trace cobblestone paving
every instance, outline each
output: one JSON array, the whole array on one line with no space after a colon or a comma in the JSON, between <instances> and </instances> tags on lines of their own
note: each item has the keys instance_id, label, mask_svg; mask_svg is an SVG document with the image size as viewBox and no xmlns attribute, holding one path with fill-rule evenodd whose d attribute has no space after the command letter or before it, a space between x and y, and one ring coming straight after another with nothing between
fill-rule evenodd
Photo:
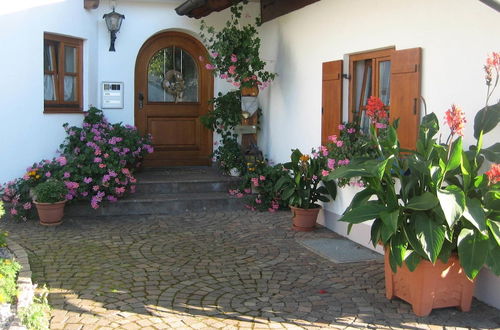
<instances>
[{"instance_id":1,"label":"cobblestone paving","mask_svg":"<svg viewBox=\"0 0 500 330\"><path fill-rule=\"evenodd\" d=\"M471 313L462 313L453 308L435 310L428 318L419 318L413 315L409 305L399 300L390 301L385 298L383 266L379 261L345 264L335 264L312 253L296 242L297 238L336 237L334 233L324 229L309 233L296 233L291 230L289 213L264 214L243 212L109 219L86 219L68 220L57 228L45 228L33 222L16 224L3 222L0 226L10 231L11 237L27 249L32 267L35 282L47 284L50 289L49 301L53 307L50 329L107 329L111 328L132 329L251 329L385 328L428 329L469 327L476 328L500 328L500 314L498 310L474 300Z\"/></svg>"}]
</instances>

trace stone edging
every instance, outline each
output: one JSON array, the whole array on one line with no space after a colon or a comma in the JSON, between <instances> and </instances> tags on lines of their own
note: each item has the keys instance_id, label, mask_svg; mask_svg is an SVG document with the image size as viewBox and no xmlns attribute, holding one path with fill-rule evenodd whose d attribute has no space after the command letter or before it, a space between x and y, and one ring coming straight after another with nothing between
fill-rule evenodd
<instances>
[{"instance_id":1,"label":"stone edging","mask_svg":"<svg viewBox=\"0 0 500 330\"><path fill-rule=\"evenodd\" d=\"M12 330L16 330L27 329L22 324L18 316L21 308L27 307L33 302L34 290L31 278L32 274L27 253L23 247L11 239L7 237L7 247L13 254L16 260L22 267L18 275L17 282L18 293L17 302L17 309L12 324L9 329Z\"/></svg>"}]
</instances>

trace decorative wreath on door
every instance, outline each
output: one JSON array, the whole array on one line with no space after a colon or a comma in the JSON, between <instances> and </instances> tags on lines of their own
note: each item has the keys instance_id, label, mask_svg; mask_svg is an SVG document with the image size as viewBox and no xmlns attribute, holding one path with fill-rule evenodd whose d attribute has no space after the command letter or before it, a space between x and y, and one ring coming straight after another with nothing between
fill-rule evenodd
<instances>
[{"instance_id":1,"label":"decorative wreath on door","mask_svg":"<svg viewBox=\"0 0 500 330\"><path fill-rule=\"evenodd\" d=\"M165 91L175 97L175 102L181 101L183 97L183 94L185 90L185 82L182 76L182 73L176 70L170 70L165 72L163 81L162 85Z\"/></svg>"}]
</instances>

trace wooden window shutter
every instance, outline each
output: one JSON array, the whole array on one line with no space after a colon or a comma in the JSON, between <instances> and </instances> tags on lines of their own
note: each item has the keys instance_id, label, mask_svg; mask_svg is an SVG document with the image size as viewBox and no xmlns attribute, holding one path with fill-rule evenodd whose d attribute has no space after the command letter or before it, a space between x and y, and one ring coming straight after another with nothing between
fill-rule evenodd
<instances>
[{"instance_id":1,"label":"wooden window shutter","mask_svg":"<svg viewBox=\"0 0 500 330\"><path fill-rule=\"evenodd\" d=\"M326 144L328 136L336 134L339 135L338 127L342 122L342 73L343 63L342 59L337 61L325 62L322 67L322 129L321 138L322 144Z\"/></svg>"},{"instance_id":2,"label":"wooden window shutter","mask_svg":"<svg viewBox=\"0 0 500 330\"><path fill-rule=\"evenodd\" d=\"M415 149L420 119L421 74L421 60L422 48L413 48L396 51L391 55L391 59L390 116L391 121L400 118L399 122L398 135L401 148L408 149Z\"/></svg>"}]
</instances>

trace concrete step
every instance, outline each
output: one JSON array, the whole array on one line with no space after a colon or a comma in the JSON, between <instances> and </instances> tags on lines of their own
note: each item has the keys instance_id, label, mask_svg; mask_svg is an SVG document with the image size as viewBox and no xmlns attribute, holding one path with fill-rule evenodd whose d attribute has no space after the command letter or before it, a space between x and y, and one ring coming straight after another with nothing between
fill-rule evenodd
<instances>
[{"instance_id":1,"label":"concrete step","mask_svg":"<svg viewBox=\"0 0 500 330\"><path fill-rule=\"evenodd\" d=\"M68 205L65 210L65 216L69 217L92 216L113 216L136 215L167 214L177 214L185 212L219 211L232 210L241 210L244 204L242 200L228 195L227 192L208 192L203 193L165 194L136 194L129 196L114 203L106 203L101 207L96 210L92 209L89 202L78 202Z\"/></svg>"}]
</instances>

